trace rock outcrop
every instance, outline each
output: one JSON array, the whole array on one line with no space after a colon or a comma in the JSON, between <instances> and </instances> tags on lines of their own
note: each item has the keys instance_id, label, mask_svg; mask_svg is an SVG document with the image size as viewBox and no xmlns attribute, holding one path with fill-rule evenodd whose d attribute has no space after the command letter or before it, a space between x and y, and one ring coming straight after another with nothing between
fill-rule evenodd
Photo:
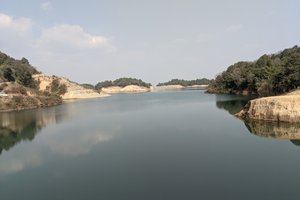
<instances>
[{"instance_id":1,"label":"rock outcrop","mask_svg":"<svg viewBox=\"0 0 300 200\"><path fill-rule=\"evenodd\" d=\"M300 122L300 98L299 91L294 91L296 92L289 93L285 95L281 96L266 97L252 100L248 103L244 109L235 115L243 119L266 120L270 121L291 122Z\"/></svg>"},{"instance_id":2,"label":"rock outcrop","mask_svg":"<svg viewBox=\"0 0 300 200\"><path fill-rule=\"evenodd\" d=\"M150 88L134 85L129 85L124 87L114 86L103 88L102 87L101 92L109 94L118 93L137 93L150 92Z\"/></svg>"},{"instance_id":3,"label":"rock outcrop","mask_svg":"<svg viewBox=\"0 0 300 200\"><path fill-rule=\"evenodd\" d=\"M103 93L99 93L91 89L87 89L80 85L65 78L61 77L53 76L49 76L42 74L36 74L38 75L33 75L33 78L38 81L39 81L39 88L41 91L45 91L51 84L54 79L58 79L61 84L65 84L67 88L67 89L66 93L62 95L62 99L64 100L79 99L93 98L109 96L108 94Z\"/></svg>"}]
</instances>

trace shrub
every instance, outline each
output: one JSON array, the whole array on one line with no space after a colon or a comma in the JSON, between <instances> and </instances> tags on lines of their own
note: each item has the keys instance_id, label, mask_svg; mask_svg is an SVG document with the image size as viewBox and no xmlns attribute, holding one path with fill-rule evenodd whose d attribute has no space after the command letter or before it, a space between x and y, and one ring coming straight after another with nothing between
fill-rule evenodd
<instances>
[{"instance_id":1,"label":"shrub","mask_svg":"<svg viewBox=\"0 0 300 200\"><path fill-rule=\"evenodd\" d=\"M53 81L51 83L50 87L51 93L59 95L63 95L64 94L67 92L67 86L64 84L60 83L58 79L53 79Z\"/></svg>"}]
</instances>

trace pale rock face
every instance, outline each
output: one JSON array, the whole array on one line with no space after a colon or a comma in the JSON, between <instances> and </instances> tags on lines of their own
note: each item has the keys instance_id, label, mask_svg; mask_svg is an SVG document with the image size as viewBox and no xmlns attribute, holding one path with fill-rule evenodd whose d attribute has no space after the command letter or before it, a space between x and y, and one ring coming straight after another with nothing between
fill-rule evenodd
<instances>
[{"instance_id":1,"label":"pale rock face","mask_svg":"<svg viewBox=\"0 0 300 200\"><path fill-rule=\"evenodd\" d=\"M117 93L136 93L149 92L150 90L149 88L135 85L129 85L127 86L122 88L122 87L115 86L104 88L102 88L101 92L110 94Z\"/></svg>"},{"instance_id":2,"label":"pale rock face","mask_svg":"<svg viewBox=\"0 0 300 200\"><path fill-rule=\"evenodd\" d=\"M55 78L58 78L59 82L66 85L67 87L67 91L62 97L63 100L80 99L91 98L102 97L109 96L109 95L102 93L95 92L94 90L84 88L84 87L74 82L72 82L65 78L61 77L52 76L48 76L43 74L35 74L37 75L33 75L33 77L35 80L39 80L40 83L39 88L40 90L44 91L51 83Z\"/></svg>"},{"instance_id":3,"label":"pale rock face","mask_svg":"<svg viewBox=\"0 0 300 200\"><path fill-rule=\"evenodd\" d=\"M181 90L185 88L184 86L180 85L168 85L164 86L158 86L152 87L152 91L160 91L175 90Z\"/></svg>"},{"instance_id":4,"label":"pale rock face","mask_svg":"<svg viewBox=\"0 0 300 200\"><path fill-rule=\"evenodd\" d=\"M283 96L278 96L261 98L252 100L249 102L247 107L240 112L236 114L239 117L260 120L278 121L285 122L300 122L300 97L297 93L293 92Z\"/></svg>"},{"instance_id":5,"label":"pale rock face","mask_svg":"<svg viewBox=\"0 0 300 200\"><path fill-rule=\"evenodd\" d=\"M200 89L207 89L208 87L208 85L193 85L191 86L187 86L187 88L191 88Z\"/></svg>"}]
</instances>

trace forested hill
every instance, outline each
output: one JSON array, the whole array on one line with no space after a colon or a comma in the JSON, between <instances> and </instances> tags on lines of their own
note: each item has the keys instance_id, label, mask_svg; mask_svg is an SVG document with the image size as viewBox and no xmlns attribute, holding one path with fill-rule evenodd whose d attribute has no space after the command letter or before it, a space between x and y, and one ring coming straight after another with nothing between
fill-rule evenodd
<instances>
[{"instance_id":1,"label":"forested hill","mask_svg":"<svg viewBox=\"0 0 300 200\"><path fill-rule=\"evenodd\" d=\"M100 90L102 88L110 87L112 86L125 87L129 85L135 85L149 88L152 85L149 83L147 83L141 80L142 79L130 78L120 78L113 81L108 81L99 82L95 85L95 89Z\"/></svg>"},{"instance_id":2,"label":"forested hill","mask_svg":"<svg viewBox=\"0 0 300 200\"><path fill-rule=\"evenodd\" d=\"M227 70L218 75L214 81L209 86L208 92L217 93L225 93L240 94L242 93L257 94L261 96L267 96L281 94L296 89L300 86L300 47L294 46L293 48L289 48L275 54L267 55L262 55L258 60L251 62L238 62L228 67Z\"/></svg>"},{"instance_id":3,"label":"forested hill","mask_svg":"<svg viewBox=\"0 0 300 200\"><path fill-rule=\"evenodd\" d=\"M21 60L17 60L1 52L0 53L0 82L16 82L24 86L33 88L36 86L34 81L32 77L33 74L37 74L38 72L34 67L30 65L30 64L26 58L22 58Z\"/></svg>"},{"instance_id":4,"label":"forested hill","mask_svg":"<svg viewBox=\"0 0 300 200\"><path fill-rule=\"evenodd\" d=\"M174 79L173 79L167 82L163 83L156 84L158 85L156 86L160 86L175 85L190 86L197 85L206 85L210 84L211 80L204 78L200 79L192 80Z\"/></svg>"}]
</instances>

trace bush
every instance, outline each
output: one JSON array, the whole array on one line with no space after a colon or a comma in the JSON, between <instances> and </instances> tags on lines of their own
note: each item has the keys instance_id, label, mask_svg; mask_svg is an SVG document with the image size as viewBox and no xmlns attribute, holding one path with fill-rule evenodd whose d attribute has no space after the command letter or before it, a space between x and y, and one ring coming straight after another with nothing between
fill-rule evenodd
<instances>
[{"instance_id":1,"label":"bush","mask_svg":"<svg viewBox=\"0 0 300 200\"><path fill-rule=\"evenodd\" d=\"M51 83L50 87L51 93L59 95L63 95L64 94L67 92L67 86L64 84L60 83L58 79L53 79L53 81Z\"/></svg>"},{"instance_id":2,"label":"bush","mask_svg":"<svg viewBox=\"0 0 300 200\"><path fill-rule=\"evenodd\" d=\"M11 85L13 86L6 87L4 91L7 93L18 94L27 95L27 91L26 88L20 85Z\"/></svg>"},{"instance_id":3,"label":"bush","mask_svg":"<svg viewBox=\"0 0 300 200\"><path fill-rule=\"evenodd\" d=\"M264 96L271 96L273 93L273 88L272 84L269 83L265 81L261 83L257 90L258 95L263 97Z\"/></svg>"},{"instance_id":4,"label":"bush","mask_svg":"<svg viewBox=\"0 0 300 200\"><path fill-rule=\"evenodd\" d=\"M12 102L15 102L17 106L18 106L23 103L23 97L21 96L13 96L12 100L14 101Z\"/></svg>"}]
</instances>

